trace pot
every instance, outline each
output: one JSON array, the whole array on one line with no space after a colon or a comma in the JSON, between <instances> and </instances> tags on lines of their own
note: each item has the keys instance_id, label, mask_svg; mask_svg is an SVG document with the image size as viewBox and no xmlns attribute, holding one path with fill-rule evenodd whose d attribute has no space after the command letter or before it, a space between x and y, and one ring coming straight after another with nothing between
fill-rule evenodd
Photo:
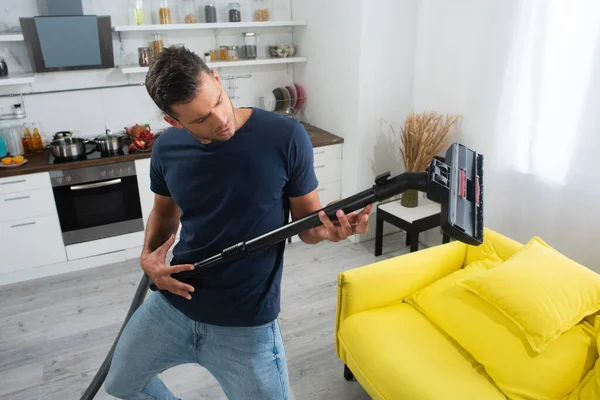
<instances>
[{"instance_id":1,"label":"pot","mask_svg":"<svg viewBox=\"0 0 600 400\"><path fill-rule=\"evenodd\" d=\"M86 155L86 148L85 144L89 142L87 139L76 138L68 137L59 139L55 139L48 144L47 148L51 149L52 153L55 158L64 159L71 159L80 157Z\"/></svg>"},{"instance_id":2,"label":"pot","mask_svg":"<svg viewBox=\"0 0 600 400\"><path fill-rule=\"evenodd\" d=\"M107 128L105 135L101 135L95 138L94 142L97 146L97 150L103 153L115 153L123 151L123 148L125 144L125 135L119 134L114 134L109 130Z\"/></svg>"}]
</instances>

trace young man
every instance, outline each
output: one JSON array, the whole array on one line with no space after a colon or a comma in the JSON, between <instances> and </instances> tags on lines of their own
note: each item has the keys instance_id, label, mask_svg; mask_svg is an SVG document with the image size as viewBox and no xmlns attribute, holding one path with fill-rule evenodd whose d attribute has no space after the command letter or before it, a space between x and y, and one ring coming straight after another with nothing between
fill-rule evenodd
<instances>
[{"instance_id":1,"label":"young man","mask_svg":"<svg viewBox=\"0 0 600 400\"><path fill-rule=\"evenodd\" d=\"M108 393L122 399L176 399L157 375L167 369L184 363L196 363L206 368L217 380L230 400L280 400L289 398L288 374L282 337L277 320L280 309L280 290L284 244L258 251L247 258L207 270L188 284L175 280L170 274L193 269L191 264L218 253L224 248L283 226L288 221L288 212L297 219L322 208L316 189L318 183L314 172L312 144L302 125L297 121L258 109L234 108L215 71L210 71L198 56L184 48L166 48L151 67L146 80L147 90L156 104L165 114L165 120L172 126L155 141L151 159L151 188L155 195L155 203L147 224L145 245L141 259L142 268L160 290L152 294L135 313L126 327L117 346L105 384ZM314 244L324 240L338 242L353 234L366 232L371 208L370 204L360 212L347 215L340 211L336 225L322 214L322 225L299 235L304 242ZM170 267L165 264L167 252L171 247L180 222L182 226L179 243L175 246Z\"/></svg>"}]
</instances>

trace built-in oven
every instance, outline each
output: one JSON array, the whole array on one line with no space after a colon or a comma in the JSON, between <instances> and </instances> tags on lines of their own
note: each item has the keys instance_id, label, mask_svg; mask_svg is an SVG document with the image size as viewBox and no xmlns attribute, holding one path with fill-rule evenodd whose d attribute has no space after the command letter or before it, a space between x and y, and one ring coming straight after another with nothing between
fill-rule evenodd
<instances>
[{"instance_id":1,"label":"built-in oven","mask_svg":"<svg viewBox=\"0 0 600 400\"><path fill-rule=\"evenodd\" d=\"M50 172L52 186L65 246L80 243L137 232L144 230L139 192L134 162L123 162L97 166L57 171Z\"/></svg>"}]
</instances>

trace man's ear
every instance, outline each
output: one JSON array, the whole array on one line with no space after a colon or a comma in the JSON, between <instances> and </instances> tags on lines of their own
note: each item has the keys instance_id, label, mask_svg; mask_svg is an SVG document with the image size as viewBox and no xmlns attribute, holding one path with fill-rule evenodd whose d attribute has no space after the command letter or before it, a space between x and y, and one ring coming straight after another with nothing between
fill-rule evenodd
<instances>
[{"instance_id":1,"label":"man's ear","mask_svg":"<svg viewBox=\"0 0 600 400\"><path fill-rule=\"evenodd\" d=\"M163 118L166 122L170 124L170 125L180 129L184 127L179 123L179 121L172 117L168 115L164 115Z\"/></svg>"},{"instance_id":2,"label":"man's ear","mask_svg":"<svg viewBox=\"0 0 600 400\"><path fill-rule=\"evenodd\" d=\"M219 75L216 71L215 69L211 69L211 71L213 75L217 81L218 83L222 85L222 81Z\"/></svg>"}]
</instances>

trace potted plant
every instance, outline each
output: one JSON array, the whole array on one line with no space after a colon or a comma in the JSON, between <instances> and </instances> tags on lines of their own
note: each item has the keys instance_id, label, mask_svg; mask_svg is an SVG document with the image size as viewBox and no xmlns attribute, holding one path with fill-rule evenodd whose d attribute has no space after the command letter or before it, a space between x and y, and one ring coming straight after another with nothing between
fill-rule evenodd
<instances>
[{"instance_id":1,"label":"potted plant","mask_svg":"<svg viewBox=\"0 0 600 400\"><path fill-rule=\"evenodd\" d=\"M411 110L404 122L398 145L403 160L405 172L423 172L427 170L433 158L449 147L451 143L451 137L454 131L455 125L462 116L454 114L447 114L443 115L435 111L426 111L417 113ZM407 207L418 207L419 192L416 190L407 190L402 194L401 201L401 205Z\"/></svg>"}]
</instances>

